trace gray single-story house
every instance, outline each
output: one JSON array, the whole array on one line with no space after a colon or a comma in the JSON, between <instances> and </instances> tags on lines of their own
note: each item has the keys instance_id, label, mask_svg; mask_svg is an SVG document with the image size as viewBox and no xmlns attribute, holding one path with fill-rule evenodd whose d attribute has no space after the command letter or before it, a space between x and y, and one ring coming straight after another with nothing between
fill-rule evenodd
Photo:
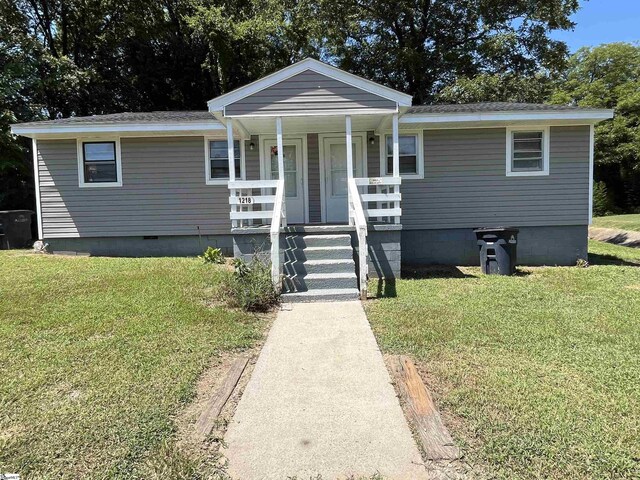
<instances>
[{"instance_id":1,"label":"gray single-story house","mask_svg":"<svg viewBox=\"0 0 640 480\"><path fill-rule=\"evenodd\" d=\"M260 250L271 260L274 282L282 280L292 298L353 297L366 292L366 276L398 277L401 264L478 264L478 251L473 228L487 226L519 227L518 259L521 264L574 265L578 259L587 257L587 228L591 220L594 123L612 117L613 111L537 104L493 103L412 106L412 97L309 58L210 101L207 111L128 113L79 117L12 125L12 133L33 138L39 236L54 251L116 256L193 255L212 245L237 256L249 256Z\"/></svg>"}]
</instances>

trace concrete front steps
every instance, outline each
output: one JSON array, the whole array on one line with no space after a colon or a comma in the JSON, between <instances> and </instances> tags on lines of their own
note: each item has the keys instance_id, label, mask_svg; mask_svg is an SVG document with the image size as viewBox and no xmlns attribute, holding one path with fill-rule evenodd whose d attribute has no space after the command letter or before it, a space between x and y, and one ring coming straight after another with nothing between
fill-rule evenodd
<instances>
[{"instance_id":1,"label":"concrete front steps","mask_svg":"<svg viewBox=\"0 0 640 480\"><path fill-rule=\"evenodd\" d=\"M294 231L286 234L284 245L284 270L283 302L342 301L354 300L358 298L358 287L350 233L298 232Z\"/></svg>"}]
</instances>

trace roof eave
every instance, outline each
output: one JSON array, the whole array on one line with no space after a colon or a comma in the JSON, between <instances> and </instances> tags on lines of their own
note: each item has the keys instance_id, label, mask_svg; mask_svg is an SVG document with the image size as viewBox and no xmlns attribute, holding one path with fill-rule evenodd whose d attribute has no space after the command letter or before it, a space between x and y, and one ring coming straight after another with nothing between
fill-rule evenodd
<instances>
[{"instance_id":1,"label":"roof eave","mask_svg":"<svg viewBox=\"0 0 640 480\"><path fill-rule=\"evenodd\" d=\"M540 111L510 111L476 112L436 113L407 113L400 118L400 123L406 124L429 123L484 122L507 121L551 121L555 120L572 121L579 121L593 123L612 118L614 113L611 109L587 109L579 110L558 111L554 110Z\"/></svg>"},{"instance_id":2,"label":"roof eave","mask_svg":"<svg viewBox=\"0 0 640 480\"><path fill-rule=\"evenodd\" d=\"M92 134L115 133L162 133L179 132L202 131L213 131L224 130L225 127L219 122L182 122L160 123L99 123L95 122L54 125L22 124L15 124L11 125L11 132L15 135L19 135L32 138L37 135L69 135Z\"/></svg>"}]
</instances>

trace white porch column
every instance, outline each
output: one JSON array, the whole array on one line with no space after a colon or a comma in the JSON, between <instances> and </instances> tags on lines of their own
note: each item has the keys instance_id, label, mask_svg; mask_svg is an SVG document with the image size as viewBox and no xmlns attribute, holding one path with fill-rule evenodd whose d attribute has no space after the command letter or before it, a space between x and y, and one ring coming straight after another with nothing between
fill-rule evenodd
<instances>
[{"instance_id":1,"label":"white porch column","mask_svg":"<svg viewBox=\"0 0 640 480\"><path fill-rule=\"evenodd\" d=\"M398 113L393 114L392 127L393 155L393 177L400 177L399 168L399 138L398 117Z\"/></svg>"},{"instance_id":2,"label":"white porch column","mask_svg":"<svg viewBox=\"0 0 640 480\"><path fill-rule=\"evenodd\" d=\"M229 171L229 181L236 181L235 174L235 155L234 150L233 119L229 118L228 117L226 126L227 128L228 157Z\"/></svg>"},{"instance_id":3,"label":"white porch column","mask_svg":"<svg viewBox=\"0 0 640 480\"><path fill-rule=\"evenodd\" d=\"M353 176L353 166L352 143L352 130L351 117L348 115L345 116L346 132L346 149L347 183L347 196L348 220L350 225L353 225L352 211L351 207L352 201L350 188L349 183Z\"/></svg>"},{"instance_id":4,"label":"white porch column","mask_svg":"<svg viewBox=\"0 0 640 480\"><path fill-rule=\"evenodd\" d=\"M235 154L234 149L233 126L233 120L229 117L226 124L227 132L229 179L230 183L236 180L235 175ZM242 220L231 220L232 228L236 228L242 225ZM235 213L242 210L242 208L238 208L238 206L232 203L230 212ZM229 195L232 197L236 197L236 189L229 188Z\"/></svg>"},{"instance_id":5,"label":"white porch column","mask_svg":"<svg viewBox=\"0 0 640 480\"><path fill-rule=\"evenodd\" d=\"M392 130L393 152L393 178L400 178L399 165L399 133L398 114L394 113L392 121ZM393 193L400 193L399 185L393 185ZM394 208L400 208L400 202L398 201L393 202ZM394 222L398 224L400 222L400 218L396 215Z\"/></svg>"},{"instance_id":6,"label":"white porch column","mask_svg":"<svg viewBox=\"0 0 640 480\"><path fill-rule=\"evenodd\" d=\"M349 179L353 178L353 164L352 141L352 130L351 117L348 115L345 116L346 126L346 152L347 174L347 178Z\"/></svg>"},{"instance_id":7,"label":"white porch column","mask_svg":"<svg viewBox=\"0 0 640 480\"><path fill-rule=\"evenodd\" d=\"M279 179L284 179L284 161L283 144L282 121L282 117L276 117L277 144L278 164Z\"/></svg>"}]
</instances>

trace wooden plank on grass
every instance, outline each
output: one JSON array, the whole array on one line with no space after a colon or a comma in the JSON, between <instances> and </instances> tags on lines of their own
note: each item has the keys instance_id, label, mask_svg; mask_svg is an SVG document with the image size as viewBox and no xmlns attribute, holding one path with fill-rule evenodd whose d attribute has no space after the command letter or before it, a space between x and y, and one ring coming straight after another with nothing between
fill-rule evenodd
<instances>
[{"instance_id":1,"label":"wooden plank on grass","mask_svg":"<svg viewBox=\"0 0 640 480\"><path fill-rule=\"evenodd\" d=\"M213 428L216 420L235 388L247 364L249 359L244 357L236 360L231 367L223 383L213 396L209 400L204 410L198 419L195 425L196 434L204 438L208 436Z\"/></svg>"},{"instance_id":2,"label":"wooden plank on grass","mask_svg":"<svg viewBox=\"0 0 640 480\"><path fill-rule=\"evenodd\" d=\"M396 380L400 393L406 404L407 414L416 429L428 459L433 460L451 460L459 458L461 452L455 445L436 408L432 398L421 379L413 362L406 356L394 356L391 360L391 368Z\"/></svg>"}]
</instances>

